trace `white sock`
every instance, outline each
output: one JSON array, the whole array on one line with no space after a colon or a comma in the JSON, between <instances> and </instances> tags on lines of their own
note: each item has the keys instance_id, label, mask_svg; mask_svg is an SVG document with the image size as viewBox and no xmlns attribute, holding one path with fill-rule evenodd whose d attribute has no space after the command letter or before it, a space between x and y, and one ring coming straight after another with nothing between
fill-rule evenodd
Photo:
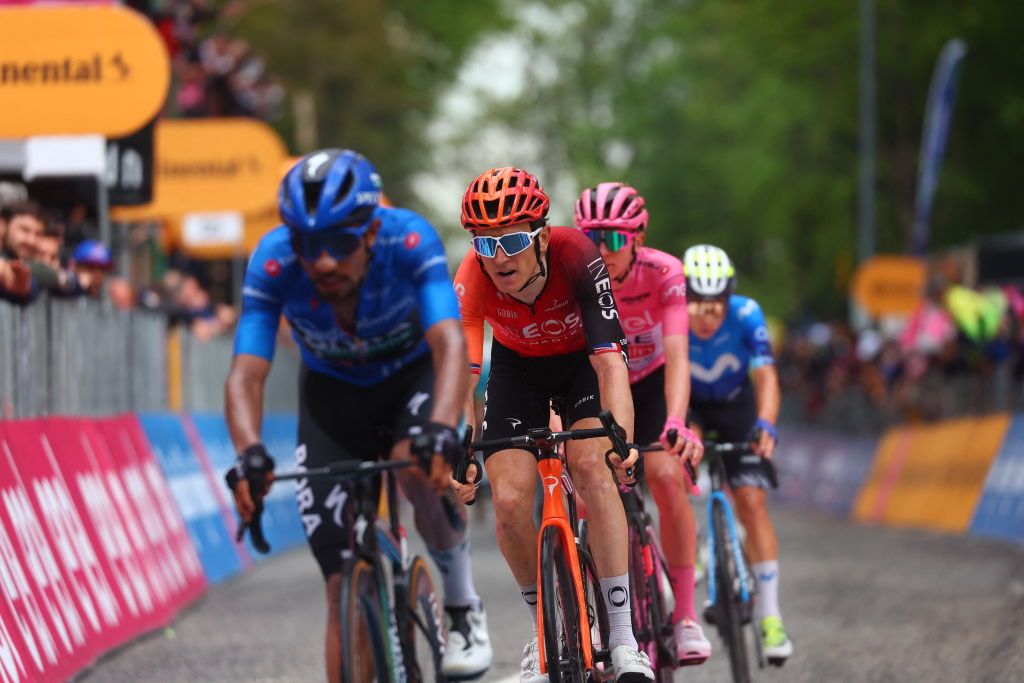
<instances>
[{"instance_id":1,"label":"white sock","mask_svg":"<svg viewBox=\"0 0 1024 683\"><path fill-rule=\"evenodd\" d=\"M470 540L468 536L452 548L445 550L439 550L428 547L428 552L434 560L441 574L444 590L444 602L446 607L470 607L476 610L480 609L481 601L475 587L472 575L472 566L470 558Z\"/></svg>"},{"instance_id":2,"label":"white sock","mask_svg":"<svg viewBox=\"0 0 1024 683\"><path fill-rule=\"evenodd\" d=\"M537 616L538 586L536 582L531 584L519 586L522 598L527 607L532 621L534 634L536 634L537 626Z\"/></svg>"},{"instance_id":3,"label":"white sock","mask_svg":"<svg viewBox=\"0 0 1024 683\"><path fill-rule=\"evenodd\" d=\"M758 593L756 604L760 620L769 616L781 617L778 598L779 574L779 564L776 559L752 564L751 567L757 581Z\"/></svg>"},{"instance_id":4,"label":"white sock","mask_svg":"<svg viewBox=\"0 0 1024 683\"><path fill-rule=\"evenodd\" d=\"M609 632L608 643L609 651L620 645L628 645L634 649L638 648L632 628L631 617L631 607L629 587L629 575L627 573L619 576L600 578L600 585L604 598L609 621Z\"/></svg>"}]
</instances>

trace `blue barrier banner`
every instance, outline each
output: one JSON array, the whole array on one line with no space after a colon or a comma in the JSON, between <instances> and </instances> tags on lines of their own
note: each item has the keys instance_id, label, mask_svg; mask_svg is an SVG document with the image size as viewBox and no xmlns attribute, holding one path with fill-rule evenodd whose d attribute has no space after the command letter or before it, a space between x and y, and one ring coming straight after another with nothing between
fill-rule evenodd
<instances>
[{"instance_id":1,"label":"blue barrier banner","mask_svg":"<svg viewBox=\"0 0 1024 683\"><path fill-rule=\"evenodd\" d=\"M216 583L242 570L242 562L224 519L207 474L203 469L190 443L180 416L172 414L143 414L138 416L156 459L169 483L174 499L180 510L209 582Z\"/></svg>"},{"instance_id":2,"label":"blue barrier banner","mask_svg":"<svg viewBox=\"0 0 1024 683\"><path fill-rule=\"evenodd\" d=\"M298 512L295 496L295 481L283 481L275 483L266 499L262 521L265 535L274 553L305 541L305 536ZM223 473L234 463L236 456L224 416L218 413L192 413L191 417L198 435L215 471ZM278 471L295 469L294 455L297 433L297 420L294 415L278 414L264 415L263 440L274 459ZM246 545L252 557L258 559L262 556L254 551L246 535Z\"/></svg>"},{"instance_id":3,"label":"blue barrier banner","mask_svg":"<svg viewBox=\"0 0 1024 683\"><path fill-rule=\"evenodd\" d=\"M970 534L1020 541L1024 541L1024 414L1015 414L1000 450L990 469L970 527Z\"/></svg>"},{"instance_id":4,"label":"blue barrier banner","mask_svg":"<svg viewBox=\"0 0 1024 683\"><path fill-rule=\"evenodd\" d=\"M782 428L780 432L779 446L773 458L778 471L780 488L772 494L772 498L808 506L841 516L847 516L850 512L859 490L871 467L877 442L873 437L846 436L828 432L804 429Z\"/></svg>"}]
</instances>

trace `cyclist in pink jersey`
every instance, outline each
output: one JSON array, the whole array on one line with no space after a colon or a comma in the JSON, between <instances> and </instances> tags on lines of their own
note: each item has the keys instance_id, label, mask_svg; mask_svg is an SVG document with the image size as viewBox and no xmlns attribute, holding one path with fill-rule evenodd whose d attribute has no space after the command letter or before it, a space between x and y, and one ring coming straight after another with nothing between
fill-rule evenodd
<instances>
[{"instance_id":1,"label":"cyclist in pink jersey","mask_svg":"<svg viewBox=\"0 0 1024 683\"><path fill-rule=\"evenodd\" d=\"M628 345L629 377L635 409L634 441L639 444L663 443L667 451L651 452L645 456L646 477L661 515L660 537L669 567L669 576L676 599L673 617L679 662L685 665L700 664L710 656L711 646L697 620L694 607L694 570L696 551L696 522L688 498L689 487L680 458L686 458L696 467L704 454L701 442L686 426L685 418L689 401L690 377L685 279L681 262L669 254L643 246L648 217L643 198L633 187L609 181L583 191L575 206L574 224L598 246L612 278L612 286ZM674 444L667 443L667 434L673 430L679 435Z\"/></svg>"}]
</instances>

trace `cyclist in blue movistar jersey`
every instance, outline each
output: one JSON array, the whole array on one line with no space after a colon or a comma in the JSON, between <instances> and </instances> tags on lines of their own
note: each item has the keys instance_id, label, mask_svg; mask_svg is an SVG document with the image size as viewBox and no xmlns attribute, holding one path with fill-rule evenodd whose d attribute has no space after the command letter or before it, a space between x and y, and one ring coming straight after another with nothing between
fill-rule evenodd
<instances>
[{"instance_id":1,"label":"cyclist in blue movistar jersey","mask_svg":"<svg viewBox=\"0 0 1024 683\"><path fill-rule=\"evenodd\" d=\"M381 179L370 161L350 150L328 149L305 156L286 176L279 191L279 208L284 224L264 236L250 260L244 281L242 314L237 328L234 358L226 386L226 414L239 459L229 476L240 515L248 522L256 510L252 493L263 495L272 477L273 463L259 439L264 387L271 364L280 316L286 317L301 353L297 462L300 468L315 468L343 458L411 458L410 435L426 435L433 451L429 475L419 467L400 470L399 481L415 512L416 525L443 575L446 609L451 620L443 669L450 679L475 678L488 670L492 656L484 612L472 580L464 509L442 496L450 481L451 464L461 456L456 430L468 381L465 343L441 239L427 221L410 210L380 207ZM328 614L325 644L328 681L340 680L340 570L349 530L344 528L345 493L338 482L300 480L297 498L308 541L325 579Z\"/></svg>"},{"instance_id":2,"label":"cyclist in blue movistar jersey","mask_svg":"<svg viewBox=\"0 0 1024 683\"><path fill-rule=\"evenodd\" d=\"M734 294L736 282L734 267L724 251L711 245L698 245L686 250L683 259L689 298L689 347L691 371L690 419L692 428L700 435L715 430L721 442L753 442L755 455L724 455L723 460L739 517L747 531L746 549L758 582L758 599L755 606L760 622L764 655L773 663L780 663L792 654L793 646L783 626L778 599L779 572L777 538L767 510L767 491L770 487L769 467L761 458L771 458L777 441L776 427L781 395L769 337L762 310L755 300Z\"/></svg>"}]
</instances>

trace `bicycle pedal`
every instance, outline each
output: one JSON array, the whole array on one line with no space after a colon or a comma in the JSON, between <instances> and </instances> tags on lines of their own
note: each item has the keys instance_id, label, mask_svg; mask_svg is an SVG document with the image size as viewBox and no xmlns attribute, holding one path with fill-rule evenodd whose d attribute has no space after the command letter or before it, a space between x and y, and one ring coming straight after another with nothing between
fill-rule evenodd
<instances>
[{"instance_id":1,"label":"bicycle pedal","mask_svg":"<svg viewBox=\"0 0 1024 683\"><path fill-rule=\"evenodd\" d=\"M609 649L598 649L594 651L593 656L594 661L597 662L611 665L611 655Z\"/></svg>"},{"instance_id":2,"label":"bicycle pedal","mask_svg":"<svg viewBox=\"0 0 1024 683\"><path fill-rule=\"evenodd\" d=\"M715 625L715 610L714 605L709 603L704 606L703 617L706 623L710 625Z\"/></svg>"},{"instance_id":3,"label":"bicycle pedal","mask_svg":"<svg viewBox=\"0 0 1024 683\"><path fill-rule=\"evenodd\" d=\"M781 668L786 662L788 658L768 657L766 662L771 666Z\"/></svg>"}]
</instances>

